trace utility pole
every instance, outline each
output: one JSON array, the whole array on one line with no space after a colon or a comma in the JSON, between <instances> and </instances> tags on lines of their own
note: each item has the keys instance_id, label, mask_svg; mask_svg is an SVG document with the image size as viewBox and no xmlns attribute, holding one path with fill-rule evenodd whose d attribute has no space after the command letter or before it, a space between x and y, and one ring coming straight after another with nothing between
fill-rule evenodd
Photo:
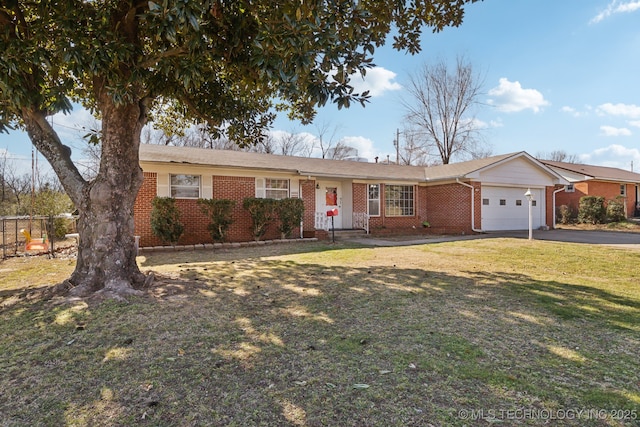
<instances>
[{"instance_id":1,"label":"utility pole","mask_svg":"<svg viewBox=\"0 0 640 427\"><path fill-rule=\"evenodd\" d=\"M400 143L399 138L400 132L398 127L397 129L395 142L394 144L396 148L396 164L400 165L399 160L399 145Z\"/></svg>"}]
</instances>

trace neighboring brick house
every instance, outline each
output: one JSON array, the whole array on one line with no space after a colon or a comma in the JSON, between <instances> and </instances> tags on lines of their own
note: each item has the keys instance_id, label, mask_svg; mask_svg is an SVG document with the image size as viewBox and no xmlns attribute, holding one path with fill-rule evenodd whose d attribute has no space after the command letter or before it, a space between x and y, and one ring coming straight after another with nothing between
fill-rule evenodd
<instances>
[{"instance_id":1,"label":"neighboring brick house","mask_svg":"<svg viewBox=\"0 0 640 427\"><path fill-rule=\"evenodd\" d=\"M628 218L640 215L640 174L616 168L542 160L541 162L548 166L569 182L563 191L559 191L556 196L556 206L568 205L574 212L578 212L580 198L584 196L599 196L604 197L605 201L614 200L619 197L624 200L625 212Z\"/></svg>"},{"instance_id":2,"label":"neighboring brick house","mask_svg":"<svg viewBox=\"0 0 640 427\"><path fill-rule=\"evenodd\" d=\"M151 233L150 220L151 202L154 196L175 197L186 229L180 244L211 243L206 219L197 206L197 198L222 198L236 201L228 237L230 241L252 241L249 214L242 209L242 202L245 197L300 198L304 200L305 212L301 228L295 231L295 236L325 236L330 221L326 214L327 210L338 209L338 215L333 218L335 229L363 228L374 234L401 233L463 233L507 229L526 229L528 225L528 205L523 193L529 188L534 195L533 220L536 229L552 222L552 197L554 186L567 184L560 176L525 152L516 153L442 166L422 167L270 155L266 154L154 145L141 145L140 163L144 173L144 181L134 208L135 230L142 246L159 245L159 240ZM264 238L271 239L280 237L274 227ZM430 228L422 227L425 221L429 222Z\"/></svg>"}]
</instances>

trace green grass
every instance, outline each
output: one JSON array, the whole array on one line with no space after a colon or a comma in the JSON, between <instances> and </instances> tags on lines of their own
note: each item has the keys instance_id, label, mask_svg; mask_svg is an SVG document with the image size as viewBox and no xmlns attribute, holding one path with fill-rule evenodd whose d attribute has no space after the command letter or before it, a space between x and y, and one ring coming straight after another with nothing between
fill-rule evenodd
<instances>
[{"instance_id":1,"label":"green grass","mask_svg":"<svg viewBox=\"0 0 640 427\"><path fill-rule=\"evenodd\" d=\"M142 269L153 269L161 279L146 297L120 302L44 300L21 293L22 285L10 281L0 286L0 425L233 425L458 426L493 425L634 426L640 416L640 331L639 252L595 246L506 239L481 240L392 248L362 248L338 244L285 245L215 252L205 251L151 254L138 258ZM602 417L544 419L552 410L603 410ZM538 416L508 418L509 411L524 409L537 410ZM482 410L494 418L468 419L460 413ZM2 262L0 269L14 268L13 264ZM27 262L19 270L28 278ZM604 416L612 411L627 418Z\"/></svg>"}]
</instances>

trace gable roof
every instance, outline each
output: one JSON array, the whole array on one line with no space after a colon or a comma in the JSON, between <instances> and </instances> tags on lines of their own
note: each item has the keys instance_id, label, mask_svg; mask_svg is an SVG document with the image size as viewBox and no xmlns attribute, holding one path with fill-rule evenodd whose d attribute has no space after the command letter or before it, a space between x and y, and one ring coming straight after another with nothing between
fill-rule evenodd
<instances>
[{"instance_id":1,"label":"gable roof","mask_svg":"<svg viewBox=\"0 0 640 427\"><path fill-rule=\"evenodd\" d=\"M585 178L577 180L596 180L635 183L640 183L640 174L617 168L571 163L541 160L542 163L557 170L558 173L567 175L567 173L574 174ZM575 176L572 180L567 177L568 180L575 181Z\"/></svg>"},{"instance_id":2,"label":"gable roof","mask_svg":"<svg viewBox=\"0 0 640 427\"><path fill-rule=\"evenodd\" d=\"M288 172L303 176L346 178L367 180L380 179L398 181L432 182L471 178L483 171L516 158L523 157L553 176L562 180L558 174L525 152L517 152L468 161L428 167L373 163L278 155L237 151L141 144L140 149L140 162L186 164L230 168Z\"/></svg>"}]
</instances>

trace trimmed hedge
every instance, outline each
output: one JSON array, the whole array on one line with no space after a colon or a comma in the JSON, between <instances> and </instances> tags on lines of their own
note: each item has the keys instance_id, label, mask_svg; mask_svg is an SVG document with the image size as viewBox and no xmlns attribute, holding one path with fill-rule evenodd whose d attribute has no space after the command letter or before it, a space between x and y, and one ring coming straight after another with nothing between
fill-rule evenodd
<instances>
[{"instance_id":1,"label":"trimmed hedge","mask_svg":"<svg viewBox=\"0 0 640 427\"><path fill-rule=\"evenodd\" d=\"M224 199L198 199L197 203L204 214L208 217L210 222L207 227L214 242L224 242L226 237L227 232L230 226L233 222L232 213L233 208L235 205L235 201Z\"/></svg>"},{"instance_id":2,"label":"trimmed hedge","mask_svg":"<svg viewBox=\"0 0 640 427\"><path fill-rule=\"evenodd\" d=\"M250 197L243 200L243 208L249 212L252 222L252 234L255 240L259 241L266 233L275 216L275 206L276 200L265 198L267 199Z\"/></svg>"},{"instance_id":3,"label":"trimmed hedge","mask_svg":"<svg viewBox=\"0 0 640 427\"><path fill-rule=\"evenodd\" d=\"M592 224L601 224L605 222L606 216L606 211L603 197L597 196L584 196L580 198L579 205L578 222Z\"/></svg>"},{"instance_id":4,"label":"trimmed hedge","mask_svg":"<svg viewBox=\"0 0 640 427\"><path fill-rule=\"evenodd\" d=\"M279 230L283 239L289 237L294 229L300 225L304 214L304 203L302 199L294 198L284 198L286 199L276 200L275 209L280 221Z\"/></svg>"},{"instance_id":5,"label":"trimmed hedge","mask_svg":"<svg viewBox=\"0 0 640 427\"><path fill-rule=\"evenodd\" d=\"M616 199L608 201L606 209L606 213L607 221L612 222L620 222L626 220L625 207L624 202L624 198L619 196Z\"/></svg>"},{"instance_id":6,"label":"trimmed hedge","mask_svg":"<svg viewBox=\"0 0 640 427\"><path fill-rule=\"evenodd\" d=\"M184 232L184 227L180 220L180 213L175 203L175 199L170 197L155 197L152 202L151 223L152 232L164 243L168 243L175 246Z\"/></svg>"}]
</instances>

